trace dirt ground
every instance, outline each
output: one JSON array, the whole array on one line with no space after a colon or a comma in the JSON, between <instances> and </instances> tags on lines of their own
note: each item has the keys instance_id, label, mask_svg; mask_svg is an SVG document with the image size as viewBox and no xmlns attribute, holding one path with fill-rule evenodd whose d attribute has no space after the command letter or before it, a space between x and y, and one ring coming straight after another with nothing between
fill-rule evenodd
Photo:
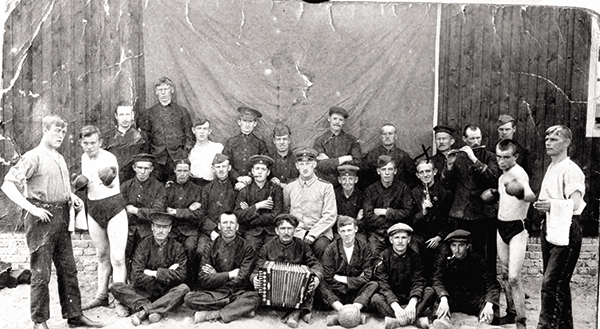
<instances>
[{"instance_id":1,"label":"dirt ground","mask_svg":"<svg viewBox=\"0 0 600 329\"><path fill-rule=\"evenodd\" d=\"M170 328L204 328L208 329L235 328L288 328L285 324L281 323L276 315L268 309L259 309L255 318L245 318L228 324L218 323L206 323L199 325L192 325L193 312L184 305L177 312L169 313L160 323L152 324L146 321L139 328L165 329ZM29 286L21 285L16 288L0 290L0 328L4 329L23 328L32 328L29 311ZM575 328L581 329L596 328L597 310L597 279L581 282L571 282L575 323ZM536 328L539 313L541 278L526 278L526 290L530 297L526 300L527 306L528 328ZM128 318L118 318L113 309L102 307L83 312L89 317L105 323L105 328L122 329L134 327ZM47 323L50 329L68 328L66 321L61 318L60 307L58 301L56 278L54 277L50 284L51 308L51 318ZM310 326L302 321L299 328L326 328L326 317L329 312L314 311ZM475 317L458 314L452 314L457 328L474 328L476 323ZM360 329L384 328L384 319L367 312L368 319L366 324L356 327ZM81 286L83 301L88 300L94 295L95 285L88 283ZM492 328L515 328L515 324ZM504 295L502 295L500 304L504 305Z\"/></svg>"}]
</instances>

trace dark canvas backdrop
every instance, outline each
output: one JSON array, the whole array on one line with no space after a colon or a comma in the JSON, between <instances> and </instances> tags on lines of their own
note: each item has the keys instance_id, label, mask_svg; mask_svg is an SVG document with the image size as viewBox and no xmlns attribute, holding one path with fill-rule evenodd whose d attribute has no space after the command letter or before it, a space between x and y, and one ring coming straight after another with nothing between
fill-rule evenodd
<instances>
[{"instance_id":1,"label":"dark canvas backdrop","mask_svg":"<svg viewBox=\"0 0 600 329\"><path fill-rule=\"evenodd\" d=\"M399 145L414 156L421 152L420 143L430 145L433 121L435 41L437 6L401 4L347 3L310 4L297 1L204 1L161 0L148 2L144 12L144 49L148 107L156 102L153 88L156 80L165 75L173 79L176 85L176 102L188 107L193 119L204 115L213 122L213 140L223 142L238 131L236 120L238 106L251 106L264 114L257 127L258 135L269 142L273 124L278 120L292 127L293 145L312 145L312 141L326 129L327 110L334 105L342 106L351 113L344 130L359 137L364 153L378 143L378 129L385 122L397 124Z\"/></svg>"}]
</instances>

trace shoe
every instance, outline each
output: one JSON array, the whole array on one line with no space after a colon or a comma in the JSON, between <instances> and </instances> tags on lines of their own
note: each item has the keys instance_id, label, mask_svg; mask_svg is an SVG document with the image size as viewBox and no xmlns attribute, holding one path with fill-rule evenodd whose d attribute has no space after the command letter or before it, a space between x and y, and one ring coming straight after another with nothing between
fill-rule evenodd
<instances>
[{"instance_id":1,"label":"shoe","mask_svg":"<svg viewBox=\"0 0 600 329\"><path fill-rule=\"evenodd\" d=\"M115 303L115 313L120 317L126 317L130 315L130 310L125 306L119 303Z\"/></svg>"},{"instance_id":2,"label":"shoe","mask_svg":"<svg viewBox=\"0 0 600 329\"><path fill-rule=\"evenodd\" d=\"M298 324L300 316L300 310L294 310L289 316L286 322L287 326L291 328L298 328Z\"/></svg>"},{"instance_id":3,"label":"shoe","mask_svg":"<svg viewBox=\"0 0 600 329\"><path fill-rule=\"evenodd\" d=\"M95 298L90 301L82 305L81 310L86 310L94 308L101 306L105 307L109 306L108 298L101 298L103 299L97 298Z\"/></svg>"},{"instance_id":4,"label":"shoe","mask_svg":"<svg viewBox=\"0 0 600 329\"><path fill-rule=\"evenodd\" d=\"M194 315L194 319L193 324L200 323L207 321L211 321L215 320L219 318L219 312L217 311L196 311Z\"/></svg>"},{"instance_id":5,"label":"shoe","mask_svg":"<svg viewBox=\"0 0 600 329\"><path fill-rule=\"evenodd\" d=\"M151 313L148 318L149 322L152 323L158 323L162 319L162 315L158 313Z\"/></svg>"},{"instance_id":6,"label":"shoe","mask_svg":"<svg viewBox=\"0 0 600 329\"><path fill-rule=\"evenodd\" d=\"M338 314L333 314L335 315L328 315L326 319L326 326L335 326L339 325L338 316Z\"/></svg>"},{"instance_id":7,"label":"shoe","mask_svg":"<svg viewBox=\"0 0 600 329\"><path fill-rule=\"evenodd\" d=\"M508 324L512 324L516 323L516 314L512 313L507 313L506 315L500 318L499 324L501 325Z\"/></svg>"},{"instance_id":8,"label":"shoe","mask_svg":"<svg viewBox=\"0 0 600 329\"><path fill-rule=\"evenodd\" d=\"M447 317L442 318L438 319L437 319L433 321L433 328L436 329L452 329L453 327Z\"/></svg>"},{"instance_id":9,"label":"shoe","mask_svg":"<svg viewBox=\"0 0 600 329\"><path fill-rule=\"evenodd\" d=\"M148 313L143 309L141 309L141 310L135 313L131 316L131 321L134 326L138 326L139 325L148 317Z\"/></svg>"},{"instance_id":10,"label":"shoe","mask_svg":"<svg viewBox=\"0 0 600 329\"><path fill-rule=\"evenodd\" d=\"M312 314L311 312L306 312L308 313L303 314L301 318L305 323L309 324L310 320L311 320Z\"/></svg>"},{"instance_id":11,"label":"shoe","mask_svg":"<svg viewBox=\"0 0 600 329\"><path fill-rule=\"evenodd\" d=\"M400 327L400 322L397 318L391 317L385 317L385 329L394 329Z\"/></svg>"},{"instance_id":12,"label":"shoe","mask_svg":"<svg viewBox=\"0 0 600 329\"><path fill-rule=\"evenodd\" d=\"M94 321L83 315L82 316L71 318L70 317L67 321L68 326L72 328L75 327L94 327L99 328L104 326L104 324L100 322L96 321Z\"/></svg>"},{"instance_id":13,"label":"shoe","mask_svg":"<svg viewBox=\"0 0 600 329\"><path fill-rule=\"evenodd\" d=\"M44 322L38 323L34 323L33 329L49 329L45 321Z\"/></svg>"}]
</instances>

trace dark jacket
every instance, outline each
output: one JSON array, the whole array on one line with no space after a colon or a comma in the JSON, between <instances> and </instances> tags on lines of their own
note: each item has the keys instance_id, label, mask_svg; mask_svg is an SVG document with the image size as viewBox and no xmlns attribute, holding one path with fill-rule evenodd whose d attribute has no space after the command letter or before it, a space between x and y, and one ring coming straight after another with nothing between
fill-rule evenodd
<instances>
[{"instance_id":1,"label":"dark jacket","mask_svg":"<svg viewBox=\"0 0 600 329\"><path fill-rule=\"evenodd\" d=\"M293 180L299 178L299 172L295 165L296 162L296 158L290 150L285 157L279 155L275 149L271 154L274 161L269 178L275 177L279 179L281 183L288 183Z\"/></svg>"},{"instance_id":2,"label":"dark jacket","mask_svg":"<svg viewBox=\"0 0 600 329\"><path fill-rule=\"evenodd\" d=\"M337 169L339 162L338 157L347 155L351 155L354 159L349 163L360 167L362 160L362 151L358 139L352 135L346 133L342 130L338 135L335 135L328 129L325 133L315 139L313 146L318 153L324 153L330 158L328 159L318 161L316 172L318 176L326 180L334 185L334 187L339 185L337 178L338 174Z\"/></svg>"},{"instance_id":3,"label":"dark jacket","mask_svg":"<svg viewBox=\"0 0 600 329\"><path fill-rule=\"evenodd\" d=\"M413 188L412 193L414 204L415 215L413 216L412 227L415 234L421 236L425 241L436 236L443 238L449 233L450 229L448 218L449 209L452 201L448 191L443 188L442 184L436 182L428 189L429 197L433 207L428 209L424 216L422 204L426 193L423 183Z\"/></svg>"},{"instance_id":4,"label":"dark jacket","mask_svg":"<svg viewBox=\"0 0 600 329\"><path fill-rule=\"evenodd\" d=\"M275 235L274 228L274 218L281 213L283 208L283 191L279 186L269 181L266 182L263 188L259 188L257 184L253 181L251 184L241 189L238 193L236 200L235 213L238 219L240 226L240 230L248 232L255 236L260 235L263 231L267 231L270 235ZM255 204L260 201L266 200L270 196L274 204L273 209L256 209ZM241 209L240 204L245 201L249 207L245 209Z\"/></svg>"},{"instance_id":5,"label":"dark jacket","mask_svg":"<svg viewBox=\"0 0 600 329\"><path fill-rule=\"evenodd\" d=\"M383 145L379 145L379 146L369 151L365 156L362 165L363 165L361 173L365 180L363 183L370 185L374 183L379 179L379 175L377 173L377 163L379 155L388 155L396 162L397 173L395 176L395 180L399 180L411 187L418 185L419 181L416 175L416 167L414 162L408 153L395 146L390 150L386 149Z\"/></svg>"},{"instance_id":6,"label":"dark jacket","mask_svg":"<svg viewBox=\"0 0 600 329\"><path fill-rule=\"evenodd\" d=\"M398 255L391 246L385 250L377 261L374 271L374 279L379 283L379 293L385 296L387 304L398 302L401 304L408 302L412 297L416 297L421 300L426 283L426 281L422 274L423 268L421 257L413 250L409 246L403 255Z\"/></svg>"},{"instance_id":7,"label":"dark jacket","mask_svg":"<svg viewBox=\"0 0 600 329\"><path fill-rule=\"evenodd\" d=\"M167 197L166 206L172 208L176 209L176 213L173 228L173 233L180 233L187 236L198 235L198 228L202 223L204 219L202 208L193 211L189 209L189 206L195 202L202 203L202 188L189 180L183 184L180 184L175 181L166 188L166 193Z\"/></svg>"},{"instance_id":8,"label":"dark jacket","mask_svg":"<svg viewBox=\"0 0 600 329\"><path fill-rule=\"evenodd\" d=\"M324 274L324 279L327 284L338 291L343 291L345 294L349 290L359 291L366 283L370 281L373 273L373 260L370 248L367 244L355 239L354 248L350 262L348 262L346 254L344 251L342 239L338 238L331 243L326 249L322 257L322 262ZM347 276L347 284L341 283L333 279L334 274Z\"/></svg>"},{"instance_id":9,"label":"dark jacket","mask_svg":"<svg viewBox=\"0 0 600 329\"><path fill-rule=\"evenodd\" d=\"M166 190L163 184L151 176L146 181L141 182L135 177L127 181L120 185L121 193L126 200L126 205L132 205L140 209L137 215L129 214L128 212L129 225L138 225L142 236L146 236L151 234L150 227L150 221L149 214L156 211L164 211L166 208Z\"/></svg>"},{"instance_id":10,"label":"dark jacket","mask_svg":"<svg viewBox=\"0 0 600 329\"><path fill-rule=\"evenodd\" d=\"M229 179L222 181L216 178L202 188L202 208L204 219L202 226L199 229L201 233L210 234L210 232L216 229L221 214L227 211L231 212L235 209L236 192L233 185Z\"/></svg>"},{"instance_id":11,"label":"dark jacket","mask_svg":"<svg viewBox=\"0 0 600 329\"><path fill-rule=\"evenodd\" d=\"M254 252L253 248L241 237L236 235L233 241L228 243L220 236L211 243L207 245L201 255L200 268L198 275L200 287L204 290L226 290L235 291L245 289L249 283L249 276L253 268ZM210 265L218 272L214 274L208 274L202 271L201 267L206 264ZM228 272L237 268L240 269L238 276L230 280Z\"/></svg>"},{"instance_id":12,"label":"dark jacket","mask_svg":"<svg viewBox=\"0 0 600 329\"><path fill-rule=\"evenodd\" d=\"M311 248L301 239L294 237L291 242L287 244L283 244L278 237L266 242L259 252L258 257L252 278L258 274L258 269L265 264L266 261L273 261L277 262L304 265L309 266L311 273L315 274L322 282L323 278L323 268L321 264L314 255Z\"/></svg>"},{"instance_id":13,"label":"dark jacket","mask_svg":"<svg viewBox=\"0 0 600 329\"><path fill-rule=\"evenodd\" d=\"M267 155L269 154L266 142L259 138L253 133L246 135L241 133L228 139L224 148L223 154L228 156L232 167L230 174L230 178L234 181L240 176L248 176L251 168L251 164L249 158L253 155Z\"/></svg>"},{"instance_id":14,"label":"dark jacket","mask_svg":"<svg viewBox=\"0 0 600 329\"><path fill-rule=\"evenodd\" d=\"M380 180L368 187L365 191L363 209L364 207L364 215L363 226L367 233L376 233L382 236L386 236L387 229L396 223L401 222L411 225L412 215L412 208L413 200L409 189L407 185L395 179L388 188L385 188ZM376 216L374 212L374 208L387 208L387 216Z\"/></svg>"}]
</instances>

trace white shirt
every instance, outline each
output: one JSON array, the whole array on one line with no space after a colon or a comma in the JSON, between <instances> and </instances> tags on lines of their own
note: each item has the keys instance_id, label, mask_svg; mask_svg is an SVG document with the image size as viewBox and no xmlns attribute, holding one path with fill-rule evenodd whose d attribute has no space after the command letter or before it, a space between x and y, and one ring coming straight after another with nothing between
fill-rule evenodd
<instances>
[{"instance_id":1,"label":"white shirt","mask_svg":"<svg viewBox=\"0 0 600 329\"><path fill-rule=\"evenodd\" d=\"M202 178L211 182L214 178L214 174L212 170L212 162L216 154L222 152L224 147L221 143L216 143L209 140L208 143L203 146L199 146L198 144L194 145L189 154L189 159L191 163L191 169L190 167L191 176L197 178Z\"/></svg>"}]
</instances>

